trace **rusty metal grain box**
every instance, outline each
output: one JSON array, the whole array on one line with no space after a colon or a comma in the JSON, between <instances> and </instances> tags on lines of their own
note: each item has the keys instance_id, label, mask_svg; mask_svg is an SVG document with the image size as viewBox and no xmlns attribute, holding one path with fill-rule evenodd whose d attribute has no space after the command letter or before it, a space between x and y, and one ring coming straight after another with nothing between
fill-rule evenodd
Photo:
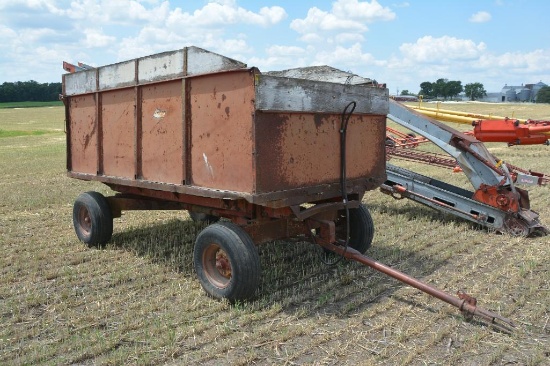
<instances>
[{"instance_id":1,"label":"rusty metal grain box","mask_svg":"<svg viewBox=\"0 0 550 366\"><path fill-rule=\"evenodd\" d=\"M186 48L65 75L63 79L63 97L66 105L67 161L68 175L75 178L101 181L113 187L124 186L225 199L245 199L249 202L274 207L326 199L340 195L340 128L343 110L349 102L354 101L358 104L349 121L347 136L347 169L348 191L360 193L378 186L385 181L385 130L388 101L387 89L267 75L238 61L195 47Z\"/></svg>"}]
</instances>

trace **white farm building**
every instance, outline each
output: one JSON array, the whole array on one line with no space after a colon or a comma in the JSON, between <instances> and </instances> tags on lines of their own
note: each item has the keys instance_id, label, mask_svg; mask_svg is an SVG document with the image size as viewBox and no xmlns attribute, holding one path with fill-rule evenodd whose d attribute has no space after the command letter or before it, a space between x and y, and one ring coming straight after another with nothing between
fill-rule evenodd
<instances>
[{"instance_id":1,"label":"white farm building","mask_svg":"<svg viewBox=\"0 0 550 366\"><path fill-rule=\"evenodd\" d=\"M543 87L548 86L541 81L535 84L527 84L519 86L511 86L505 85L502 89L500 95L500 102L531 102L535 101L538 91Z\"/></svg>"}]
</instances>

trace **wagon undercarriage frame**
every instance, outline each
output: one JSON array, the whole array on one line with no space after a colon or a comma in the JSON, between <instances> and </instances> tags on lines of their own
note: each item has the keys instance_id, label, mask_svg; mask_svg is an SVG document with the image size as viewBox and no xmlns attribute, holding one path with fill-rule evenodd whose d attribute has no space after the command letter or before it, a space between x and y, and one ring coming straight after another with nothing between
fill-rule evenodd
<instances>
[{"instance_id":1,"label":"wagon undercarriage frame","mask_svg":"<svg viewBox=\"0 0 550 366\"><path fill-rule=\"evenodd\" d=\"M453 296L381 263L363 254L363 250L357 251L345 238L345 231L338 219L338 212L345 210L357 210L362 207L357 195L353 195L347 202L336 199L324 201L307 207L303 205L279 208L271 208L249 203L244 200L214 200L195 196L179 195L178 200L163 200L158 197L168 197L169 192L146 192L155 197L124 193L105 198L106 205L101 208L111 222L110 230L112 231L112 219L121 216L123 211L140 210L187 210L205 214L211 217L224 217L230 220L212 224L206 227L197 239L194 252L195 268L202 286L209 295L219 298L224 297L230 300L237 300L253 296L260 279L259 259L255 246L261 243L279 239L296 239L319 245L326 250L334 253L342 258L359 262L439 299L459 309L468 320L477 315L498 331L511 332L516 325L511 320L477 306L477 300L463 292L457 292L457 296ZM94 228L89 216L75 205L74 220L82 220L81 227L87 232ZM227 243L222 239L231 237L227 233L234 235L238 240ZM243 256L235 255L236 249L247 255ZM372 221L363 224L372 226ZM214 234L223 235L217 238ZM133 191L125 187L125 191ZM106 239L104 234L100 240ZM353 230L358 230L355 224Z\"/></svg>"},{"instance_id":2,"label":"wagon undercarriage frame","mask_svg":"<svg viewBox=\"0 0 550 366\"><path fill-rule=\"evenodd\" d=\"M113 189L122 193L107 198L113 218L121 217L123 211L140 210L185 210L216 217L224 217L244 228L256 244L260 244L274 240L303 236L305 241L311 241L312 230L319 229L318 237L314 239L316 243L332 243L336 241L334 220L336 219L337 212L345 209L346 205L341 198L336 198L318 201L310 205L297 205L275 208L250 203L243 199L239 200L220 199L181 194L176 194L172 192L147 190L123 186L109 185ZM355 193L348 196L347 205L349 209L357 209L362 202L358 199L364 195Z\"/></svg>"}]
</instances>

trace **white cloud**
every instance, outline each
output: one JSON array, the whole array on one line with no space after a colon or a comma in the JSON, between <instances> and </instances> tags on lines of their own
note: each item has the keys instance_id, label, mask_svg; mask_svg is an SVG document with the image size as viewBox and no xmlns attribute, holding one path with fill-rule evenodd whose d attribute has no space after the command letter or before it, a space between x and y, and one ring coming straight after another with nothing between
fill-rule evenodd
<instances>
[{"instance_id":1,"label":"white cloud","mask_svg":"<svg viewBox=\"0 0 550 366\"><path fill-rule=\"evenodd\" d=\"M304 42L307 43L319 43L324 42L324 38L322 37L317 33L307 33L298 38L299 40Z\"/></svg>"},{"instance_id":2,"label":"white cloud","mask_svg":"<svg viewBox=\"0 0 550 366\"><path fill-rule=\"evenodd\" d=\"M276 45L268 48L266 51L269 56L301 56L305 54L305 49L300 47L292 46L284 46Z\"/></svg>"},{"instance_id":3,"label":"white cloud","mask_svg":"<svg viewBox=\"0 0 550 366\"><path fill-rule=\"evenodd\" d=\"M371 2L354 0L338 0L333 3L332 12L337 16L341 18L343 17L347 17L370 23L376 21L386 21L395 19L395 13L386 7L382 7L376 0L371 0Z\"/></svg>"},{"instance_id":4,"label":"white cloud","mask_svg":"<svg viewBox=\"0 0 550 366\"><path fill-rule=\"evenodd\" d=\"M112 46L116 41L116 37L110 36L104 34L102 29L86 28L88 29L84 29L85 38L83 42L84 47L89 48L97 48L101 47Z\"/></svg>"},{"instance_id":5,"label":"white cloud","mask_svg":"<svg viewBox=\"0 0 550 366\"><path fill-rule=\"evenodd\" d=\"M41 10L45 9L53 13L58 14L62 14L62 9L57 7L55 0L3 0L0 4L0 10L12 8L24 8L32 10Z\"/></svg>"},{"instance_id":6,"label":"white cloud","mask_svg":"<svg viewBox=\"0 0 550 366\"><path fill-rule=\"evenodd\" d=\"M382 66L385 62L381 61L377 61L373 55L369 53L363 53L361 45L358 42L350 47L337 46L333 49L329 51L322 50L317 52L314 56L313 64L322 65L326 64L326 65L342 67L353 69L360 67L367 67L370 65Z\"/></svg>"},{"instance_id":7,"label":"white cloud","mask_svg":"<svg viewBox=\"0 0 550 366\"><path fill-rule=\"evenodd\" d=\"M209 2L203 7L191 13L182 11L181 8L177 8L169 15L168 22L168 26L183 26L200 27L217 26L240 23L259 25L265 27L279 23L287 17L286 11L282 8L278 6L268 7L262 7L258 13L252 12L236 5L235 1Z\"/></svg>"},{"instance_id":8,"label":"white cloud","mask_svg":"<svg viewBox=\"0 0 550 366\"><path fill-rule=\"evenodd\" d=\"M410 3L408 2L403 2L401 3L393 4L394 7L399 8L406 8L410 6Z\"/></svg>"},{"instance_id":9,"label":"white cloud","mask_svg":"<svg viewBox=\"0 0 550 366\"><path fill-rule=\"evenodd\" d=\"M347 30L359 32L364 32L368 30L368 27L364 24L362 22L350 19L340 18L334 14L323 11L315 7L309 9L306 19L296 19L291 22L291 28L299 33L306 34L321 31Z\"/></svg>"},{"instance_id":10,"label":"white cloud","mask_svg":"<svg viewBox=\"0 0 550 366\"><path fill-rule=\"evenodd\" d=\"M361 34L355 33L340 33L328 39L329 43L360 43L364 41L365 41L365 37Z\"/></svg>"},{"instance_id":11,"label":"white cloud","mask_svg":"<svg viewBox=\"0 0 550 366\"><path fill-rule=\"evenodd\" d=\"M471 16L469 19L470 22L475 23L482 23L489 22L492 18L491 14L485 11L479 11Z\"/></svg>"},{"instance_id":12,"label":"white cloud","mask_svg":"<svg viewBox=\"0 0 550 366\"><path fill-rule=\"evenodd\" d=\"M290 27L297 32L304 35L315 34L319 32L342 31L362 33L368 31L367 23L371 23L377 21L387 21L395 19L395 14L388 7L383 7L375 0L368 1L348 0L338 0L332 4L332 8L330 12L324 11L316 7L310 8L305 19L296 19L292 21Z\"/></svg>"},{"instance_id":13,"label":"white cloud","mask_svg":"<svg viewBox=\"0 0 550 366\"><path fill-rule=\"evenodd\" d=\"M0 39L2 39L2 43L6 43L6 41L12 40L16 38L17 38L17 32L16 32L12 29L2 25L0 25Z\"/></svg>"},{"instance_id":14,"label":"white cloud","mask_svg":"<svg viewBox=\"0 0 550 366\"><path fill-rule=\"evenodd\" d=\"M416 41L416 43L404 43L399 48L401 52L406 58L415 62L436 63L447 62L450 60L463 60L479 58L482 53L487 47L483 42L477 44L471 40L462 39L446 36L435 38L431 36L424 36Z\"/></svg>"},{"instance_id":15,"label":"white cloud","mask_svg":"<svg viewBox=\"0 0 550 366\"><path fill-rule=\"evenodd\" d=\"M104 21L108 17L104 16L100 16L101 10L101 4L95 1L77 0L71 2L70 6L65 12L68 18L76 20L85 20L83 19L93 20L94 24Z\"/></svg>"},{"instance_id":16,"label":"white cloud","mask_svg":"<svg viewBox=\"0 0 550 366\"><path fill-rule=\"evenodd\" d=\"M257 23L264 26L273 25L278 23L285 19L286 19L287 15L286 11L281 7L277 6L269 7L262 7L260 10L259 16L255 16Z\"/></svg>"},{"instance_id":17,"label":"white cloud","mask_svg":"<svg viewBox=\"0 0 550 366\"><path fill-rule=\"evenodd\" d=\"M212 50L223 55L234 58L240 61L241 60L237 54L247 53L251 53L253 50L248 44L245 39L234 38L232 39L219 39L218 37L209 39L209 41L206 45L206 47Z\"/></svg>"},{"instance_id":18,"label":"white cloud","mask_svg":"<svg viewBox=\"0 0 550 366\"><path fill-rule=\"evenodd\" d=\"M240 23L258 25L266 27L279 23L287 17L286 11L280 6L263 7L257 12L253 12L237 5L236 1L212 1L191 13L183 11L179 6L170 11L170 2L126 0L103 0L99 1L93 0L73 0L69 8L65 11L67 16L72 19L88 20L96 24L137 24L141 25L154 24L160 25L166 23L170 26L200 27L219 26ZM143 4L152 4L147 7Z\"/></svg>"},{"instance_id":19,"label":"white cloud","mask_svg":"<svg viewBox=\"0 0 550 366\"><path fill-rule=\"evenodd\" d=\"M477 67L484 69L485 68L499 68L517 73L529 72L542 73L550 73L550 50L538 49L528 53L512 52L508 52L500 55L486 54L480 57Z\"/></svg>"},{"instance_id":20,"label":"white cloud","mask_svg":"<svg viewBox=\"0 0 550 366\"><path fill-rule=\"evenodd\" d=\"M93 0L73 0L68 8L65 12L70 19L81 20L87 20L91 22L95 25L111 24L119 24L124 25L163 22L169 14L169 4L166 0L158 5L156 3L151 7L146 7L136 0L118 0L114 1L106 0L99 1Z\"/></svg>"},{"instance_id":21,"label":"white cloud","mask_svg":"<svg viewBox=\"0 0 550 366\"><path fill-rule=\"evenodd\" d=\"M245 35L237 35L232 38L223 38L223 29L213 29L207 32L199 29L189 29L185 32L177 32L167 28L160 28L152 26L148 26L143 28L136 37L128 37L123 39L118 46L117 60L121 61L148 55L159 52L177 49L187 46L195 45L229 57L237 58L237 55L244 54L253 53L253 50L247 43Z\"/></svg>"}]
</instances>

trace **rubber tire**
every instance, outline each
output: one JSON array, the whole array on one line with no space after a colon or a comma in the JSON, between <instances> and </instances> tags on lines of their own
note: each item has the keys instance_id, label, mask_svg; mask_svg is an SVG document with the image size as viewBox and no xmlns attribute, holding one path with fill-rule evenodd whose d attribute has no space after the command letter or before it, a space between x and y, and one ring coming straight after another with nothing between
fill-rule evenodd
<instances>
[{"instance_id":1,"label":"rubber tire","mask_svg":"<svg viewBox=\"0 0 550 366\"><path fill-rule=\"evenodd\" d=\"M194 248L194 265L199 281L206 292L211 296L218 299L225 298L232 302L249 299L254 295L259 285L261 274L260 261L256 246L246 231L232 222L221 222L209 225L197 236ZM231 275L229 279L222 278L220 273L218 277L228 282L222 285L214 283L208 275L208 269L205 269L208 265L206 256L216 248L222 249L226 253L231 269ZM211 271L215 263L210 262Z\"/></svg>"},{"instance_id":2,"label":"rubber tire","mask_svg":"<svg viewBox=\"0 0 550 366\"><path fill-rule=\"evenodd\" d=\"M194 222L201 222L214 223L219 222L220 218L216 216L198 212L188 211L190 212L188 212L191 218Z\"/></svg>"},{"instance_id":3,"label":"rubber tire","mask_svg":"<svg viewBox=\"0 0 550 366\"><path fill-rule=\"evenodd\" d=\"M358 208L351 209L349 210L350 216L350 233L349 246L363 254L371 247L374 236L374 224L370 213L365 205L361 204ZM338 219L336 220L337 231L345 232L345 210L340 210Z\"/></svg>"},{"instance_id":4,"label":"rubber tire","mask_svg":"<svg viewBox=\"0 0 550 366\"><path fill-rule=\"evenodd\" d=\"M75 201L73 207L73 225L78 239L91 247L96 247L103 246L111 239L113 231L113 219L111 210L107 200L103 195L97 192L91 191L80 194ZM89 223L83 222L85 218L89 219Z\"/></svg>"}]
</instances>

